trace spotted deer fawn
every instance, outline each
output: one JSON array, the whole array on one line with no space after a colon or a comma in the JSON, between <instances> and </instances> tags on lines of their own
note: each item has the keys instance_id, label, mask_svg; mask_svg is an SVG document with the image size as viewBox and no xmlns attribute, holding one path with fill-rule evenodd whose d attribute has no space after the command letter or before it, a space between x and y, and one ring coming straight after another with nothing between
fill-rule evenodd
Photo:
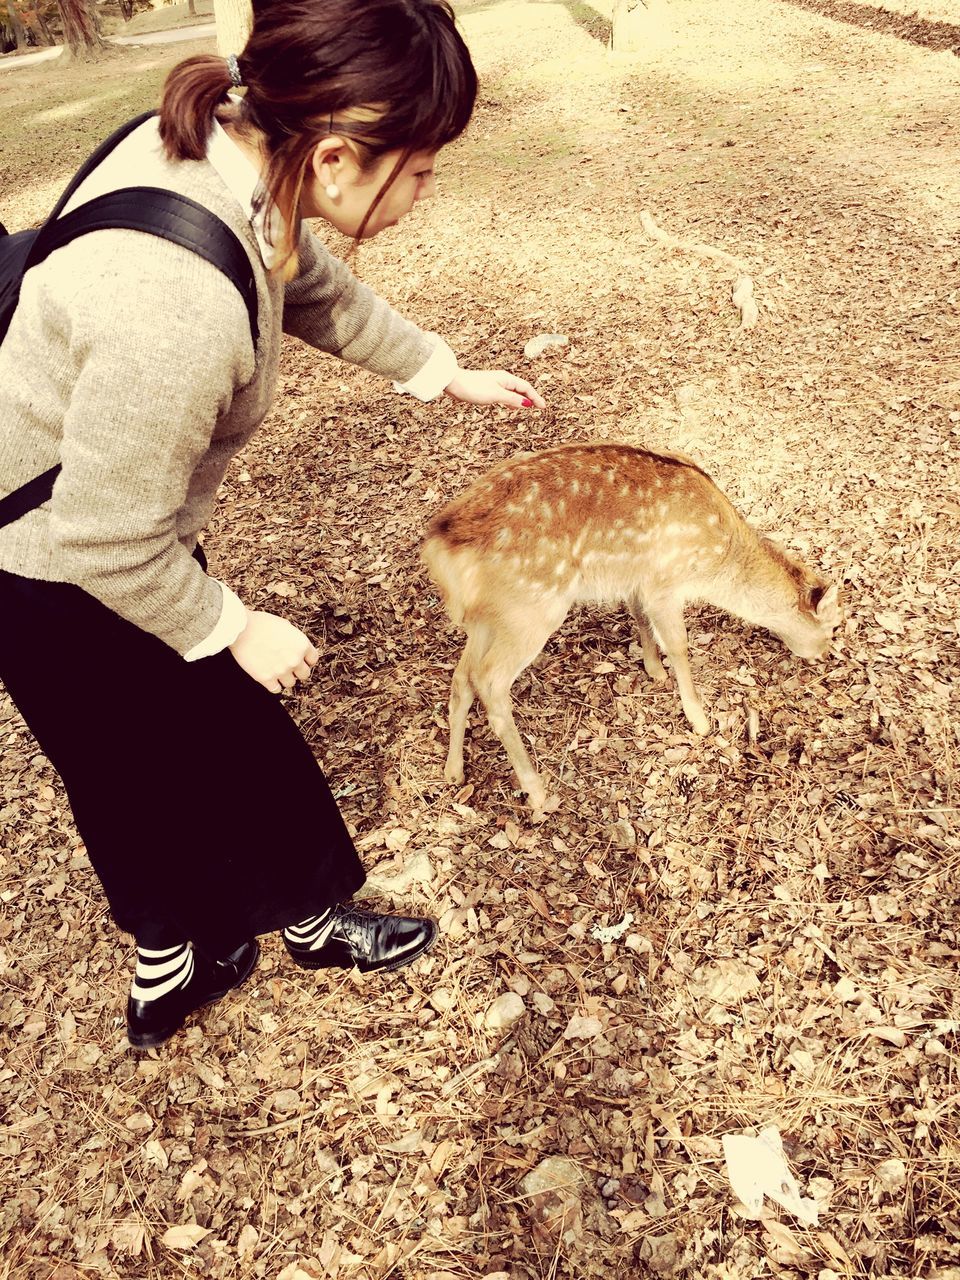
<instances>
[{"instance_id":1,"label":"spotted deer fawn","mask_svg":"<svg viewBox=\"0 0 960 1280\"><path fill-rule=\"evenodd\" d=\"M442 593L449 618L466 632L466 645L453 677L449 703L449 749L444 773L449 782L462 782L465 724L475 695L481 700L534 811L543 809L547 794L516 729L510 687L577 602L626 602L638 625L645 671L655 683L667 680L656 642L671 660L685 716L697 734L707 734L710 725L694 687L688 662L684 607L693 600L712 604L773 632L800 658L824 656L840 617L838 589L751 529L708 475L687 457L624 445L599 443L561 446L507 460L482 477L430 521L422 548L423 559Z\"/></svg>"}]
</instances>

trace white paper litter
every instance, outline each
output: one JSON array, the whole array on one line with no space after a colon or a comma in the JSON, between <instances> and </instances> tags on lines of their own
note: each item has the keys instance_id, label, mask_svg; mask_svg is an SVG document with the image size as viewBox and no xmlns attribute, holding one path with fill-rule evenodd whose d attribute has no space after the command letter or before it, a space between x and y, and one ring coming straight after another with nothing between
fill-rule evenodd
<instances>
[{"instance_id":1,"label":"white paper litter","mask_svg":"<svg viewBox=\"0 0 960 1280\"><path fill-rule=\"evenodd\" d=\"M765 1196L785 1209L806 1226L815 1227L819 1222L819 1210L816 1201L801 1196L798 1184L786 1162L780 1133L774 1125L763 1130L758 1136L724 1135L722 1141L729 1182L734 1192L746 1207L751 1217L758 1218L762 1215Z\"/></svg>"},{"instance_id":2,"label":"white paper litter","mask_svg":"<svg viewBox=\"0 0 960 1280\"><path fill-rule=\"evenodd\" d=\"M620 940L634 921L634 914L628 911L621 922L606 927L594 926L591 930L591 937L604 944Z\"/></svg>"}]
</instances>

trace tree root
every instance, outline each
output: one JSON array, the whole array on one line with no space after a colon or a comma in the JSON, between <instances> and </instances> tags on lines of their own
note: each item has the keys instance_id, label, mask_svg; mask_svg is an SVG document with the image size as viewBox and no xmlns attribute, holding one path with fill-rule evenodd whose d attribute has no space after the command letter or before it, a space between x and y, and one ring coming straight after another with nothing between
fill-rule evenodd
<instances>
[{"instance_id":1,"label":"tree root","mask_svg":"<svg viewBox=\"0 0 960 1280\"><path fill-rule=\"evenodd\" d=\"M741 314L741 328L751 328L759 319L759 310L753 298L753 282L748 273L749 268L742 260L724 251L705 244L682 240L662 230L648 210L642 210L640 214L641 225L648 236L668 247L723 263L740 273L732 286L732 299Z\"/></svg>"}]
</instances>

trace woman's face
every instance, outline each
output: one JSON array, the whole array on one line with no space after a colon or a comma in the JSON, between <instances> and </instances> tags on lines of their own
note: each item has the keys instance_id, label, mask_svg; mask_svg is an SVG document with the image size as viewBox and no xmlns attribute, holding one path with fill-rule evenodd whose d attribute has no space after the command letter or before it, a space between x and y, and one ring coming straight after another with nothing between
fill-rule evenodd
<instances>
[{"instance_id":1,"label":"woman's face","mask_svg":"<svg viewBox=\"0 0 960 1280\"><path fill-rule=\"evenodd\" d=\"M331 146L338 139L330 138L318 146L314 156L312 178L304 183L300 209L301 216L322 218L344 235L354 238L384 182L388 179L402 153L395 151L384 154L366 171L362 170L355 156L345 145ZM388 227L393 226L412 209L417 202L435 195L434 152L418 151L409 157L381 200L364 229L363 239L372 238ZM336 187L336 195L328 192L332 186Z\"/></svg>"}]
</instances>

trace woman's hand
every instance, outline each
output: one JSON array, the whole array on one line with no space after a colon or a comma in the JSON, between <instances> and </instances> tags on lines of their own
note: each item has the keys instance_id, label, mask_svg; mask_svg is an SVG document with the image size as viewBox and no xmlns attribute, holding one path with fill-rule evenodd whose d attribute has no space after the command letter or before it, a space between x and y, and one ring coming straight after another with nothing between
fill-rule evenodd
<instances>
[{"instance_id":1,"label":"woman's hand","mask_svg":"<svg viewBox=\"0 0 960 1280\"><path fill-rule=\"evenodd\" d=\"M308 680L319 657L319 652L304 634L285 619L263 611L248 611L247 625L235 641L228 648L244 671L273 693L293 688L298 680Z\"/></svg>"},{"instance_id":2,"label":"woman's hand","mask_svg":"<svg viewBox=\"0 0 960 1280\"><path fill-rule=\"evenodd\" d=\"M531 384L505 371L490 371L460 370L455 378L445 389L446 393L461 401L474 404L498 404L514 408L545 407L545 402Z\"/></svg>"}]
</instances>

